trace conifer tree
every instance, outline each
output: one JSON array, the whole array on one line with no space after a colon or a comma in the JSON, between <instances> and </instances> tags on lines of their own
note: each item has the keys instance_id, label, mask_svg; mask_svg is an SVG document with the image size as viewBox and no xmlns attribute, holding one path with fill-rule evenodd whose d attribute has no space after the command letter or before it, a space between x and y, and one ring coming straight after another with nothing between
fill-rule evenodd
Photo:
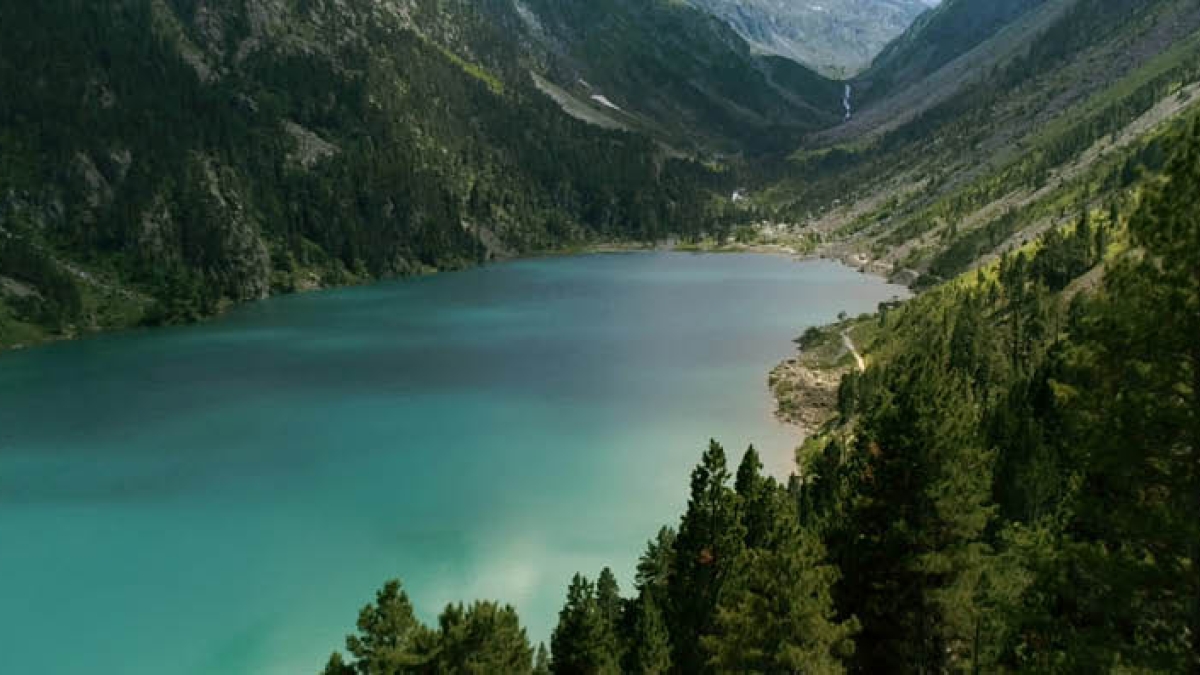
<instances>
[{"instance_id":1,"label":"conifer tree","mask_svg":"<svg viewBox=\"0 0 1200 675\"><path fill-rule=\"evenodd\" d=\"M800 532L792 522L781 526L788 531L779 533L780 546L774 550L750 549L744 552L724 590L716 616L714 633L704 637L703 644L710 658L709 665L718 672L805 673L833 675L846 672L844 660L854 652L852 637L857 625L855 621L837 622L830 589L838 576L837 570L824 560L824 549L815 537Z\"/></svg>"},{"instance_id":2,"label":"conifer tree","mask_svg":"<svg viewBox=\"0 0 1200 675\"><path fill-rule=\"evenodd\" d=\"M348 636L346 644L347 650L356 660L356 668L360 675L389 675L420 672L430 659L429 655L435 638L431 632L416 619L412 606L399 581L388 581L377 594L375 603L362 608L357 625L359 634Z\"/></svg>"},{"instance_id":3,"label":"conifer tree","mask_svg":"<svg viewBox=\"0 0 1200 675\"><path fill-rule=\"evenodd\" d=\"M448 606L440 616L436 655L432 663L435 672L480 675L503 672L519 675L531 672L533 653L525 631L521 626L515 610L510 606L501 607L494 602L475 602L465 609L461 604Z\"/></svg>"},{"instance_id":4,"label":"conifer tree","mask_svg":"<svg viewBox=\"0 0 1200 675\"><path fill-rule=\"evenodd\" d=\"M602 629L601 640L604 650L611 654L618 664L622 661L625 648L622 638L623 616L624 602L620 596L619 587L615 577L610 568L606 567L601 571L596 584L596 605Z\"/></svg>"},{"instance_id":5,"label":"conifer tree","mask_svg":"<svg viewBox=\"0 0 1200 675\"><path fill-rule=\"evenodd\" d=\"M849 518L840 528L838 559L846 577L841 585L842 611L860 617L863 626L857 663L866 670L898 668L932 672L973 657L983 565L990 550L985 541L986 528L995 511L991 503L993 454L980 450L982 410L973 387L985 382L976 370L980 345L957 325L974 321L974 310L967 305L962 314L940 314L922 331L926 341L874 376L890 378L888 389L876 391L866 411L856 451L859 486Z\"/></svg>"},{"instance_id":6,"label":"conifer tree","mask_svg":"<svg viewBox=\"0 0 1200 675\"><path fill-rule=\"evenodd\" d=\"M550 675L551 671L550 660L550 655L544 643L539 643L534 661L534 666L533 671L534 675Z\"/></svg>"},{"instance_id":7,"label":"conifer tree","mask_svg":"<svg viewBox=\"0 0 1200 675\"><path fill-rule=\"evenodd\" d=\"M640 557L637 565L635 583L639 594L652 594L660 607L667 601L666 594L670 578L674 570L676 532L669 527L662 527L654 539L648 542L646 550Z\"/></svg>"},{"instance_id":8,"label":"conifer tree","mask_svg":"<svg viewBox=\"0 0 1200 675\"><path fill-rule=\"evenodd\" d=\"M569 585L566 603L560 612L558 625L553 632L551 640L551 671L556 675L607 675L619 672L619 664L611 636L599 609L594 585L580 574L576 574Z\"/></svg>"},{"instance_id":9,"label":"conifer tree","mask_svg":"<svg viewBox=\"0 0 1200 675\"><path fill-rule=\"evenodd\" d=\"M340 653L334 652L330 657L321 675L355 675L355 671L352 667L345 663Z\"/></svg>"},{"instance_id":10,"label":"conifer tree","mask_svg":"<svg viewBox=\"0 0 1200 675\"><path fill-rule=\"evenodd\" d=\"M601 571L596 584L596 590L597 608L601 618L606 624L614 629L620 623L622 604L619 592L619 587L615 577L610 568L606 567Z\"/></svg>"},{"instance_id":11,"label":"conifer tree","mask_svg":"<svg viewBox=\"0 0 1200 675\"><path fill-rule=\"evenodd\" d=\"M776 506L779 489L773 478L762 475L763 465L756 450L750 445L737 470L734 487L739 499L740 519L745 532L745 547L750 548L766 547L776 524Z\"/></svg>"},{"instance_id":12,"label":"conifer tree","mask_svg":"<svg viewBox=\"0 0 1200 675\"><path fill-rule=\"evenodd\" d=\"M632 632L625 670L634 675L665 675L671 671L671 649L670 638L665 621L654 597L650 594L644 593L629 610L634 614Z\"/></svg>"},{"instance_id":13,"label":"conifer tree","mask_svg":"<svg viewBox=\"0 0 1200 675\"><path fill-rule=\"evenodd\" d=\"M739 519L737 494L728 486L730 477L723 448L713 440L692 475L690 499L675 544L675 562L669 585L669 621L673 650L673 662L676 668L689 673L707 672L707 665L700 646L701 637L712 629L717 603L722 586L743 548L745 535Z\"/></svg>"},{"instance_id":14,"label":"conifer tree","mask_svg":"<svg viewBox=\"0 0 1200 675\"><path fill-rule=\"evenodd\" d=\"M1134 668L1181 672L1200 668L1200 524L1200 290L1200 123L1183 134L1163 180L1151 185L1128 225L1136 252L1121 259L1106 274L1104 292L1075 325L1077 347L1067 356L1067 367L1054 390L1073 432L1072 464L1086 467L1059 573L1090 582L1056 586L1072 603L1072 639L1063 645L1069 659L1081 668L1103 668L1117 660Z\"/></svg>"}]
</instances>

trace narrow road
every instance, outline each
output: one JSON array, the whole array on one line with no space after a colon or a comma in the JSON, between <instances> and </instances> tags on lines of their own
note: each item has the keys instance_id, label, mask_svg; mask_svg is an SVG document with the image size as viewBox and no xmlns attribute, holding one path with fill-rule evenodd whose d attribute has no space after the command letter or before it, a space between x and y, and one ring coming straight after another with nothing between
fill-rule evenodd
<instances>
[{"instance_id":1,"label":"narrow road","mask_svg":"<svg viewBox=\"0 0 1200 675\"><path fill-rule=\"evenodd\" d=\"M856 361L858 369L860 373L865 371L865 361L858 351L850 336L848 331L843 331L841 334L846 348L854 357Z\"/></svg>"}]
</instances>

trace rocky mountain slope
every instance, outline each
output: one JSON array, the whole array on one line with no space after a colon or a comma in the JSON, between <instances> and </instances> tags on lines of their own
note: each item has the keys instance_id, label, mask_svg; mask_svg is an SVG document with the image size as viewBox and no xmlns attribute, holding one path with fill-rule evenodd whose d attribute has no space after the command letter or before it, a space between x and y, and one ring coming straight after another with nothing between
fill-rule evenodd
<instances>
[{"instance_id":1,"label":"rocky mountain slope","mask_svg":"<svg viewBox=\"0 0 1200 675\"><path fill-rule=\"evenodd\" d=\"M911 24L874 59L869 68L857 78L878 98L919 80L1003 30L1031 9L1047 4L1049 0L992 0L985 2L970 0L946 0L936 8L924 14Z\"/></svg>"},{"instance_id":2,"label":"rocky mountain slope","mask_svg":"<svg viewBox=\"0 0 1200 675\"><path fill-rule=\"evenodd\" d=\"M728 153L770 154L797 142L805 133L833 125L840 119L841 86L788 59L754 54L746 42L725 24L682 3L638 0L523 0L515 5L541 65L540 74L557 86L558 93L612 120L615 125L639 129L688 152L707 149Z\"/></svg>"},{"instance_id":3,"label":"rocky mountain slope","mask_svg":"<svg viewBox=\"0 0 1200 675\"><path fill-rule=\"evenodd\" d=\"M724 20L760 52L787 57L807 65L831 77L842 79L866 68L880 51L910 26L930 5L922 0L823 0L819 2L803 2L787 0L688 0L694 5Z\"/></svg>"}]
</instances>

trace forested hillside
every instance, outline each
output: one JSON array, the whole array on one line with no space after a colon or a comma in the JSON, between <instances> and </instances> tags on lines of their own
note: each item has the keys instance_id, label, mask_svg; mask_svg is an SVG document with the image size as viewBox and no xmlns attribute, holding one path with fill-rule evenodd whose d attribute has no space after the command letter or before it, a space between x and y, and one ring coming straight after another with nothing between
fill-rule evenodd
<instances>
[{"instance_id":1,"label":"forested hillside","mask_svg":"<svg viewBox=\"0 0 1200 675\"><path fill-rule=\"evenodd\" d=\"M5 152L0 168L0 344L9 345L112 326L185 320L213 313L229 302L260 298L270 293L462 266L492 257L598 239L649 239L721 226L709 190L720 177L690 161L670 159L647 137L592 127L569 117L533 86L517 43L466 2L306 2L125 0L102 3L53 0L0 6L0 140Z\"/></svg>"},{"instance_id":2,"label":"forested hillside","mask_svg":"<svg viewBox=\"0 0 1200 675\"><path fill-rule=\"evenodd\" d=\"M753 448L731 472L723 449L713 442L692 475L691 498L679 525L659 532L640 559L632 597L622 597L610 570L571 581L549 653L534 651L510 608L449 606L434 631L419 625L400 587L392 583L361 613L357 633L346 641L350 659L335 654L324 673L481 672L502 662L513 672L593 673L814 672L1191 672L1200 666L1200 578L1195 567L1200 541L1200 400L1200 276L1200 120L1162 139L1174 151L1164 173L1148 172L1116 202L1083 205L1072 224L988 266L865 321L879 324L866 371L842 381L838 415L805 447L801 475L785 488L764 476Z\"/></svg>"},{"instance_id":3,"label":"forested hillside","mask_svg":"<svg viewBox=\"0 0 1200 675\"><path fill-rule=\"evenodd\" d=\"M687 151L707 148L723 153L778 154L798 143L805 133L837 124L841 116L841 86L786 58L756 55L742 38L720 21L684 3L659 0L527 0L519 5L532 41L544 51L545 75L583 102Z\"/></svg>"},{"instance_id":4,"label":"forested hillside","mask_svg":"<svg viewBox=\"0 0 1200 675\"><path fill-rule=\"evenodd\" d=\"M912 84L987 40L1029 10L1052 0L993 0L983 3L966 0L945 0L936 8L919 17L899 38L889 43L858 78L865 81L872 97L879 98L903 86Z\"/></svg>"},{"instance_id":5,"label":"forested hillside","mask_svg":"<svg viewBox=\"0 0 1200 675\"><path fill-rule=\"evenodd\" d=\"M834 590L840 616L854 616L863 624L854 663L869 670L906 664L912 669L1044 672L1187 672L1197 668L1197 544L1198 444L1197 366L1200 361L1200 279L1196 275L1200 225L1195 200L1200 177L1200 124L1163 141L1175 150L1164 177L1151 176L1142 187L1125 190L1128 201L1085 205L1071 226L1048 233L1038 242L876 319L883 327L868 370L843 382L837 419L810 450L801 497L808 523L820 530L843 577Z\"/></svg>"},{"instance_id":6,"label":"forested hillside","mask_svg":"<svg viewBox=\"0 0 1200 675\"><path fill-rule=\"evenodd\" d=\"M190 320L212 314L227 304L287 291L458 267L495 257L604 240L650 240L723 231L732 177L707 160L710 154L776 152L838 119L838 86L787 60L756 57L733 31L694 9L668 3L476 3L457 0L124 0L106 3L52 0L0 7L0 133L4 151L0 219L0 345L9 346L115 326ZM573 119L544 91L555 79L579 91L575 105L616 115L615 123L595 125Z\"/></svg>"},{"instance_id":7,"label":"forested hillside","mask_svg":"<svg viewBox=\"0 0 1200 675\"><path fill-rule=\"evenodd\" d=\"M914 95L901 94L867 106L852 123L810 139L776 175L766 178L752 201L776 222L790 223L795 236L823 253L922 287L949 279L1070 220L1079 203L1106 199L1129 185L1137 162L1160 165L1164 156L1162 145L1151 141L1155 132L1194 107L1200 72L1200 5L1190 0L1076 0L1034 27L1025 26L1018 42L1009 31L981 47L981 55L1004 55L992 65L958 77L953 66L911 86ZM932 106L914 103L922 93L943 99Z\"/></svg>"}]
</instances>

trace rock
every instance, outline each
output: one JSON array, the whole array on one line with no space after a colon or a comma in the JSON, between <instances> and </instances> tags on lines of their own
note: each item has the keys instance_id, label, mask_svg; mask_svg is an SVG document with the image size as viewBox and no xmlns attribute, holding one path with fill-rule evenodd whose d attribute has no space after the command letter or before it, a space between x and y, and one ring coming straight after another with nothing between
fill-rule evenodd
<instances>
[{"instance_id":1,"label":"rock","mask_svg":"<svg viewBox=\"0 0 1200 675\"><path fill-rule=\"evenodd\" d=\"M816 430L833 415L837 406L837 392L846 369L822 370L811 368L798 359L792 358L778 365L769 375L769 384L777 402L776 416L784 422L795 424L808 431Z\"/></svg>"},{"instance_id":2,"label":"rock","mask_svg":"<svg viewBox=\"0 0 1200 675\"><path fill-rule=\"evenodd\" d=\"M238 177L232 171L221 167L211 158L196 155L193 160L200 170L199 174L204 184L200 186L211 198L205 202L204 218L216 231L218 250L209 255L212 259L206 271L210 277L215 277L224 293L234 300L240 301L267 298L270 291L271 264L269 252L262 238L259 224L245 206L245 201L237 191Z\"/></svg>"},{"instance_id":3,"label":"rock","mask_svg":"<svg viewBox=\"0 0 1200 675\"><path fill-rule=\"evenodd\" d=\"M91 209L98 209L108 204L113 199L113 193L109 184L89 155L80 151L75 157L75 170L82 180L86 191L85 201Z\"/></svg>"},{"instance_id":4,"label":"rock","mask_svg":"<svg viewBox=\"0 0 1200 675\"><path fill-rule=\"evenodd\" d=\"M294 166L299 166L305 169L311 169L324 159L335 156L340 152L340 148L336 145L325 140L310 130L289 120L284 122L284 129L291 136L295 143L295 148L287 155L287 161Z\"/></svg>"},{"instance_id":5,"label":"rock","mask_svg":"<svg viewBox=\"0 0 1200 675\"><path fill-rule=\"evenodd\" d=\"M33 287L10 277L0 276L0 295L5 295L21 299L29 298L42 299L41 294Z\"/></svg>"}]
</instances>

